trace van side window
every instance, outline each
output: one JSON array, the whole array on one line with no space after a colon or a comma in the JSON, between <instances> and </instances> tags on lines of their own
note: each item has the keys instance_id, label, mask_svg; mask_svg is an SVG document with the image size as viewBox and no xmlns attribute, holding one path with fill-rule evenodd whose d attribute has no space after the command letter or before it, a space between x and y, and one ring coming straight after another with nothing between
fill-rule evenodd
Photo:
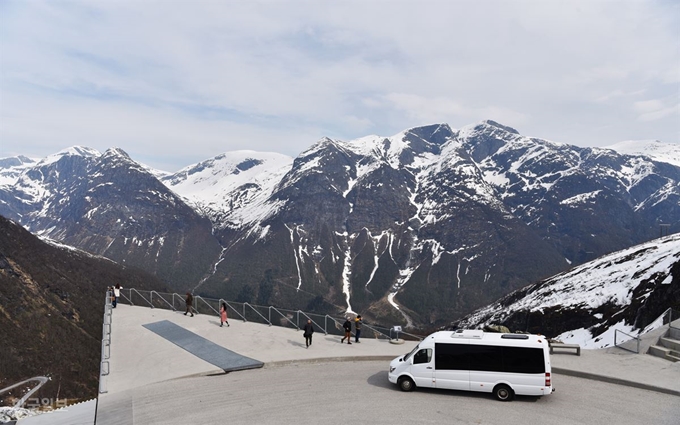
<instances>
[{"instance_id":1,"label":"van side window","mask_svg":"<svg viewBox=\"0 0 680 425\"><path fill-rule=\"evenodd\" d=\"M413 364L414 363L415 364L430 363L432 358L432 349L420 349L414 356Z\"/></svg>"}]
</instances>

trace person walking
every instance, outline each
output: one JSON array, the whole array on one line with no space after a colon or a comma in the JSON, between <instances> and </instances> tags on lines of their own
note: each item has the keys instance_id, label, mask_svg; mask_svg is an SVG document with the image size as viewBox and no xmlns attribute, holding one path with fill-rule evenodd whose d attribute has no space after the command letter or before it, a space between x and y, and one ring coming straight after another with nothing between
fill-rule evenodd
<instances>
[{"instance_id":1,"label":"person walking","mask_svg":"<svg viewBox=\"0 0 680 425\"><path fill-rule=\"evenodd\" d=\"M186 306L186 310L184 314L186 317L187 313L190 313L192 318L194 315L192 311L193 307L192 308L193 301L193 297L191 293L187 291L185 302Z\"/></svg>"},{"instance_id":2,"label":"person walking","mask_svg":"<svg viewBox=\"0 0 680 425\"><path fill-rule=\"evenodd\" d=\"M226 302L222 302L220 310L221 322L220 326L221 328L225 322L229 328L229 326L230 326L228 322L227 313L227 307Z\"/></svg>"},{"instance_id":3,"label":"person walking","mask_svg":"<svg viewBox=\"0 0 680 425\"><path fill-rule=\"evenodd\" d=\"M311 319L308 319L307 323L304 326L303 330L306 343L306 348L309 348L310 345L312 345L312 336L314 332L313 325Z\"/></svg>"},{"instance_id":4,"label":"person walking","mask_svg":"<svg viewBox=\"0 0 680 425\"><path fill-rule=\"evenodd\" d=\"M355 320L355 341L356 343L360 343L359 339L360 337L362 325L363 324L361 315L357 315L356 319Z\"/></svg>"},{"instance_id":5,"label":"person walking","mask_svg":"<svg viewBox=\"0 0 680 425\"><path fill-rule=\"evenodd\" d=\"M116 284L113 290L113 297L112 304L113 308L116 308L117 304L117 300L120 296L120 291L122 288L120 284Z\"/></svg>"},{"instance_id":6,"label":"person walking","mask_svg":"<svg viewBox=\"0 0 680 425\"><path fill-rule=\"evenodd\" d=\"M350 320L350 316L346 316L346 321L343 323L343 327L345 331L345 336L341 339L341 343L344 343L344 340L347 339L349 345L351 345L351 334L352 324Z\"/></svg>"}]
</instances>

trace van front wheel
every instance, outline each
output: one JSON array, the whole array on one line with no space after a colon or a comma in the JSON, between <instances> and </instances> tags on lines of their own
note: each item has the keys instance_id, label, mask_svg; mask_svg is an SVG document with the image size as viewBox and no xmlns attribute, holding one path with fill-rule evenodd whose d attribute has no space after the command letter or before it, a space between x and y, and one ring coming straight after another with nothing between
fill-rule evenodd
<instances>
[{"instance_id":1,"label":"van front wheel","mask_svg":"<svg viewBox=\"0 0 680 425\"><path fill-rule=\"evenodd\" d=\"M497 400L502 401L508 401L512 400L514 396L514 392L512 390L509 386L503 384L499 384L494 388L493 393Z\"/></svg>"},{"instance_id":2,"label":"van front wheel","mask_svg":"<svg viewBox=\"0 0 680 425\"><path fill-rule=\"evenodd\" d=\"M415 389L415 385L414 383L410 378L406 377L403 377L399 379L398 383L401 390L405 392L413 391L414 387Z\"/></svg>"}]
</instances>

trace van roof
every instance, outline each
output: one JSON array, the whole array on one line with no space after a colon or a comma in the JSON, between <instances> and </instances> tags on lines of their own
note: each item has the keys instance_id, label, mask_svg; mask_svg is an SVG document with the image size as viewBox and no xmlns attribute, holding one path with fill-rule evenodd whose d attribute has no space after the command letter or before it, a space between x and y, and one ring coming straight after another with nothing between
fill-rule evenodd
<instances>
[{"instance_id":1,"label":"van roof","mask_svg":"<svg viewBox=\"0 0 680 425\"><path fill-rule=\"evenodd\" d=\"M527 334L499 333L484 332L483 330L458 330L456 331L440 331L430 335L426 339L434 338L434 342L440 342L448 343L460 341L467 341L471 342L478 341L482 341L486 343L493 343L505 345L514 345L519 346L538 343L542 344L548 340L543 335Z\"/></svg>"}]
</instances>

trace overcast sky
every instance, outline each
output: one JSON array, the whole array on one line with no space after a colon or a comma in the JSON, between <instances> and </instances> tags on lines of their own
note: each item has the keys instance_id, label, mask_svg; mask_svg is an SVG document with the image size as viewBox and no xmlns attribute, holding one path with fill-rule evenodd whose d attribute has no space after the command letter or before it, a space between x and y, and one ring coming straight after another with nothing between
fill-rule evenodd
<instances>
[{"instance_id":1,"label":"overcast sky","mask_svg":"<svg viewBox=\"0 0 680 425\"><path fill-rule=\"evenodd\" d=\"M295 156L323 136L349 140L370 134L390 136L410 127L445 122L456 129L489 118L518 129L519 133L582 146L603 146L629 139L654 139L680 144L680 1L656 1L308 1L33 1L1 0L0 5L0 158L21 154L39 158L76 144L103 150L119 146L137 160L169 172L230 150L273 151Z\"/></svg>"}]
</instances>

